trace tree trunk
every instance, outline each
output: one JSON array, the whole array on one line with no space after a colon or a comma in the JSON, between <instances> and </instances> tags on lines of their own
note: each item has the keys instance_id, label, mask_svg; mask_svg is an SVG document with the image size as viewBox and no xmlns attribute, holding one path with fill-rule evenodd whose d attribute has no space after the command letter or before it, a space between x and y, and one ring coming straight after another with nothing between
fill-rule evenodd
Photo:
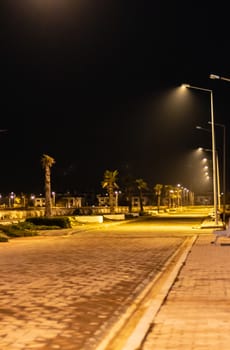
<instances>
[{"instance_id":1,"label":"tree trunk","mask_svg":"<svg viewBox=\"0 0 230 350\"><path fill-rule=\"evenodd\" d=\"M157 204L158 212L159 214L160 209L161 195L158 194L157 200Z\"/></svg>"},{"instance_id":2,"label":"tree trunk","mask_svg":"<svg viewBox=\"0 0 230 350\"><path fill-rule=\"evenodd\" d=\"M52 216L52 212L51 197L51 180L50 171L50 167L47 165L45 168L45 216L47 217Z\"/></svg>"},{"instance_id":3,"label":"tree trunk","mask_svg":"<svg viewBox=\"0 0 230 350\"><path fill-rule=\"evenodd\" d=\"M113 187L114 186L110 186L109 191L109 199L110 209L110 213L113 214L115 213L114 202Z\"/></svg>"},{"instance_id":4,"label":"tree trunk","mask_svg":"<svg viewBox=\"0 0 230 350\"><path fill-rule=\"evenodd\" d=\"M140 207L140 212L141 214L145 211L143 209L143 204L142 191L139 192Z\"/></svg>"}]
</instances>

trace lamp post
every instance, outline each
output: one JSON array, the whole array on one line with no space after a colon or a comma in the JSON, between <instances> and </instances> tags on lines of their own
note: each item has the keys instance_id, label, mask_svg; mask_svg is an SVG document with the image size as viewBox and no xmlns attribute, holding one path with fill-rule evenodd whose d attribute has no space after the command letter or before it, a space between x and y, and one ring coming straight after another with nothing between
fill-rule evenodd
<instances>
[{"instance_id":1,"label":"lamp post","mask_svg":"<svg viewBox=\"0 0 230 350\"><path fill-rule=\"evenodd\" d=\"M54 190L52 193L53 200L52 200L54 208L56 205L55 194Z\"/></svg>"},{"instance_id":2,"label":"lamp post","mask_svg":"<svg viewBox=\"0 0 230 350\"><path fill-rule=\"evenodd\" d=\"M223 225L225 228L226 210L226 127L224 124L216 123L215 122L215 126L220 127L223 129L223 144L222 163L223 168L222 169L222 179L223 197L223 202L222 200L223 208ZM218 153L216 150L216 162L217 176L218 196L218 207L220 210L220 200L219 202L220 197L220 193L219 174L219 166L218 157ZM197 129L206 131L210 132L210 130L202 127L200 126L196 126ZM204 149L206 151L210 151L212 150ZM208 123L210 124L213 122L209 121Z\"/></svg>"},{"instance_id":3,"label":"lamp post","mask_svg":"<svg viewBox=\"0 0 230 350\"><path fill-rule=\"evenodd\" d=\"M225 226L226 202L226 129L225 125L221 124L215 124L223 128L223 222ZM223 80L225 81L230 82L230 78L214 74L210 74L210 79L216 79Z\"/></svg>"},{"instance_id":4,"label":"lamp post","mask_svg":"<svg viewBox=\"0 0 230 350\"><path fill-rule=\"evenodd\" d=\"M217 198L218 208L220 211L220 196L221 198L220 189L220 181L219 164L218 153L216 149L216 154L215 158L216 162L216 166L217 182ZM210 149L199 147L199 150L202 151L208 152L212 152L212 149ZM201 127L197 126L197 129L204 129ZM207 130L209 131L208 128ZM206 130L205 128L204 130Z\"/></svg>"},{"instance_id":5,"label":"lamp post","mask_svg":"<svg viewBox=\"0 0 230 350\"><path fill-rule=\"evenodd\" d=\"M222 176L223 186L223 223L225 227L226 209L226 126L223 124L215 123L215 126L221 127L223 130L223 156L222 154L223 160L223 172ZM211 122L208 123L211 124Z\"/></svg>"},{"instance_id":6,"label":"lamp post","mask_svg":"<svg viewBox=\"0 0 230 350\"><path fill-rule=\"evenodd\" d=\"M222 173L223 179L223 185L222 183L223 191L223 223L225 227L225 211L226 203L225 205L226 200L225 199L226 185L226 181L225 177L226 171L225 158L226 160L225 151L225 143L226 145L225 138L225 131L224 129L223 146L223 170L222 168L223 175ZM216 161L217 181L217 190L218 196L217 194L218 202L218 209L220 209L220 196L221 198L220 191L220 179L219 164L218 153L216 149ZM211 130L200 126L196 126L196 129L202 130L204 131L211 132ZM215 123L215 126L225 127L225 126L221 124ZM213 150L207 149L203 149L206 151L211 151ZM207 123L212 124L211 120Z\"/></svg>"},{"instance_id":7,"label":"lamp post","mask_svg":"<svg viewBox=\"0 0 230 350\"><path fill-rule=\"evenodd\" d=\"M214 214L215 224L218 225L218 221L217 204L217 190L216 171L216 163L215 156L216 152L215 139L215 130L214 117L213 98L213 90L195 86L194 86L186 84L183 84L184 87L202 91L210 93L210 98L211 118L211 122L212 142L212 151L213 171L213 192L214 210Z\"/></svg>"},{"instance_id":8,"label":"lamp post","mask_svg":"<svg viewBox=\"0 0 230 350\"><path fill-rule=\"evenodd\" d=\"M118 209L118 191L115 191L115 206L117 212Z\"/></svg>"}]
</instances>

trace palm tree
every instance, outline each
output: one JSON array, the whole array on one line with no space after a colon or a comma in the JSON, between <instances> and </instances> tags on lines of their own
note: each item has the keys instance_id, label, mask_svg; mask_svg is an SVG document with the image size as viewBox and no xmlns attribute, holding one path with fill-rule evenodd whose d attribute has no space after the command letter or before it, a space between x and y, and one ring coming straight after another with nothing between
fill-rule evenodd
<instances>
[{"instance_id":1,"label":"palm tree","mask_svg":"<svg viewBox=\"0 0 230 350\"><path fill-rule=\"evenodd\" d=\"M171 185L165 185L165 193L167 200L168 204L168 208L173 208L175 205L175 197L176 199L175 191L175 187Z\"/></svg>"},{"instance_id":2,"label":"palm tree","mask_svg":"<svg viewBox=\"0 0 230 350\"><path fill-rule=\"evenodd\" d=\"M126 200L128 204L128 209L130 214L132 211L132 197L136 187L135 185L135 181L134 177L128 174L129 175L125 175L122 180L124 188L124 192L126 197Z\"/></svg>"},{"instance_id":3,"label":"palm tree","mask_svg":"<svg viewBox=\"0 0 230 350\"><path fill-rule=\"evenodd\" d=\"M104 174L104 179L101 184L103 188L106 188L108 192L109 196L109 199L110 213L114 214L113 213L115 212L114 199L114 190L119 187L116 182L117 181L118 171L116 170L112 171L108 170L106 170Z\"/></svg>"},{"instance_id":4,"label":"palm tree","mask_svg":"<svg viewBox=\"0 0 230 350\"><path fill-rule=\"evenodd\" d=\"M157 196L157 203L158 213L159 213L161 201L161 196L163 185L161 184L156 184L154 188L156 196Z\"/></svg>"},{"instance_id":5,"label":"palm tree","mask_svg":"<svg viewBox=\"0 0 230 350\"><path fill-rule=\"evenodd\" d=\"M144 212L143 207L143 197L142 192L145 188L145 190L148 189L148 186L146 182L142 179L136 179L136 182L139 193L140 207L140 213L142 214Z\"/></svg>"},{"instance_id":6,"label":"palm tree","mask_svg":"<svg viewBox=\"0 0 230 350\"><path fill-rule=\"evenodd\" d=\"M41 162L43 169L44 167L45 173L45 216L48 217L52 215L51 194L51 168L54 163L55 165L55 159L45 154L42 155Z\"/></svg>"}]
</instances>

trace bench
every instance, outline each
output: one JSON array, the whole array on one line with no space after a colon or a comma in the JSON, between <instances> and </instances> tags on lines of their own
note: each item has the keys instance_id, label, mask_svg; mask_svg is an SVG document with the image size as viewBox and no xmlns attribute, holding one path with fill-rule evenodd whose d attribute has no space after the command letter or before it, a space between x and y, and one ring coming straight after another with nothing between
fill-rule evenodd
<instances>
[{"instance_id":1,"label":"bench","mask_svg":"<svg viewBox=\"0 0 230 350\"><path fill-rule=\"evenodd\" d=\"M230 238L230 219L229 217L228 226L227 224L227 229L223 230L215 230L214 229L213 234L216 235L215 240L211 243L216 244L219 238L222 237Z\"/></svg>"}]
</instances>

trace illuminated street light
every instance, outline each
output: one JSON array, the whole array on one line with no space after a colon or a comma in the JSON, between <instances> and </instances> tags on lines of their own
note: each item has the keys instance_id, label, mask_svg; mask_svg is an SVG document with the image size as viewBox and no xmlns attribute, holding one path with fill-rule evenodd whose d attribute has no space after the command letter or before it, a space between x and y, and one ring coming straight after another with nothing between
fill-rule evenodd
<instances>
[{"instance_id":1,"label":"illuminated street light","mask_svg":"<svg viewBox=\"0 0 230 350\"><path fill-rule=\"evenodd\" d=\"M202 161L202 162L206 164L203 166L204 173L205 172L206 177L210 178L209 177L209 173L208 172L209 168L207 164L206 166L207 160L207 158L203 158ZM203 148L199 147L198 150L199 152L203 151Z\"/></svg>"},{"instance_id":2,"label":"illuminated street light","mask_svg":"<svg viewBox=\"0 0 230 350\"><path fill-rule=\"evenodd\" d=\"M223 185L222 183L223 189L223 223L225 226L226 210L226 126L223 124L215 123L215 126L220 127L223 129L223 155L222 153L223 161L222 179ZM200 126L196 126L197 129L206 131L210 132L210 129L207 129ZM217 164L217 169L218 173L219 174L219 167L218 163ZM218 198L220 198L220 194L218 191ZM207 123L212 124L211 120ZM217 155L217 162L218 162L218 153ZM217 183L219 187L219 179ZM218 205L220 208L220 203ZM219 175L218 176L216 177L219 178Z\"/></svg>"},{"instance_id":3,"label":"illuminated street light","mask_svg":"<svg viewBox=\"0 0 230 350\"><path fill-rule=\"evenodd\" d=\"M119 199L119 194L121 194L121 191L115 191L115 206L117 211L118 211Z\"/></svg>"},{"instance_id":4,"label":"illuminated street light","mask_svg":"<svg viewBox=\"0 0 230 350\"><path fill-rule=\"evenodd\" d=\"M220 191L220 179L219 166L218 153L216 149L216 158L215 156L216 161L216 165L217 181L217 192L218 196L217 194L218 202L218 208L220 211L220 200L221 196ZM212 149L210 149L199 147L198 149L199 151L212 152ZM200 127L198 127L201 129L204 129Z\"/></svg>"},{"instance_id":5,"label":"illuminated street light","mask_svg":"<svg viewBox=\"0 0 230 350\"><path fill-rule=\"evenodd\" d=\"M14 192L11 192L9 196L9 207L14 207L14 202L15 196Z\"/></svg>"},{"instance_id":6,"label":"illuminated street light","mask_svg":"<svg viewBox=\"0 0 230 350\"><path fill-rule=\"evenodd\" d=\"M230 78L225 77L214 74L210 74L209 78L214 80L217 79L226 81L230 82Z\"/></svg>"},{"instance_id":7,"label":"illuminated street light","mask_svg":"<svg viewBox=\"0 0 230 350\"><path fill-rule=\"evenodd\" d=\"M226 208L226 126L223 124L215 123L215 126L221 127L223 130L223 175L222 173L223 179L223 215L223 223L225 226ZM211 122L208 123L211 124Z\"/></svg>"},{"instance_id":8,"label":"illuminated street light","mask_svg":"<svg viewBox=\"0 0 230 350\"><path fill-rule=\"evenodd\" d=\"M210 93L210 97L211 115L211 121L212 141L212 150L213 170L213 189L214 209L214 215L215 223L217 226L218 222L217 203L217 188L216 169L216 165L215 156L216 152L215 139L215 130L214 117L213 98L213 90L195 86L194 86L187 84L183 84L182 86L186 88L189 88L206 92Z\"/></svg>"},{"instance_id":9,"label":"illuminated street light","mask_svg":"<svg viewBox=\"0 0 230 350\"><path fill-rule=\"evenodd\" d=\"M215 126L220 127L223 129L223 155L222 153L223 161L222 179L223 185L222 183L223 189L223 221L222 219L224 227L225 226L226 210L226 126L223 124L215 123ZM220 198L220 193L219 174L218 154L218 151L217 153L217 158L216 156L217 162L217 170L218 174L217 175L217 185L219 186L218 195L218 199ZM196 129L202 130L210 132L212 130L204 128L200 126L196 126ZM219 199L218 201L218 206L220 210L220 206ZM211 120L207 123L212 124Z\"/></svg>"},{"instance_id":10,"label":"illuminated street light","mask_svg":"<svg viewBox=\"0 0 230 350\"><path fill-rule=\"evenodd\" d=\"M225 226L225 221L226 203L226 130L225 125L221 124L217 124L215 125L219 126L223 128L223 222ZM216 79L223 80L229 82L230 82L230 78L221 76L214 74L210 74L210 79Z\"/></svg>"},{"instance_id":11,"label":"illuminated street light","mask_svg":"<svg viewBox=\"0 0 230 350\"><path fill-rule=\"evenodd\" d=\"M52 193L52 199L53 197L52 203L53 201L53 207L57 206L56 205L56 201L55 196L56 195L54 191Z\"/></svg>"},{"instance_id":12,"label":"illuminated street light","mask_svg":"<svg viewBox=\"0 0 230 350\"><path fill-rule=\"evenodd\" d=\"M226 199L225 191L226 193L226 182L225 175L226 171L225 158L225 135L224 133L223 142L224 146L223 147L223 171L222 169L223 175L223 220L222 220L224 225L225 225ZM220 177L219 166L218 153L216 149L216 165L217 177L217 181L218 205L219 211L220 209L220 200L221 196L220 191ZM211 130L200 126L196 126L196 129L202 130L207 132L211 132ZM224 127L224 125L216 123L215 122L215 126L219 126ZM200 150L208 151L212 151L212 150L200 148ZM211 124L213 123L209 121L208 123ZM225 129L224 132L225 134Z\"/></svg>"}]
</instances>

